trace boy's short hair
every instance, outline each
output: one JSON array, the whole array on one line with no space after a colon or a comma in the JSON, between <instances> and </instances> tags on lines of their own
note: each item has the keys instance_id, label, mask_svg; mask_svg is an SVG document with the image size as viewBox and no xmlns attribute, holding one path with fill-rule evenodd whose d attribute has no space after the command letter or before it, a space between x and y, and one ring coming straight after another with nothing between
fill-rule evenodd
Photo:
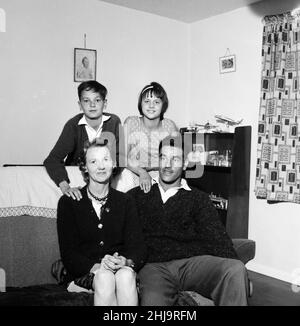
<instances>
[{"instance_id":1,"label":"boy's short hair","mask_svg":"<svg viewBox=\"0 0 300 326\"><path fill-rule=\"evenodd\" d=\"M142 90L139 96L138 103L138 109L140 114L143 115L142 108L142 101L146 96L149 92L153 93L156 97L161 99L163 104L162 105L162 110L160 115L160 119L162 120L166 111L167 111L168 105L169 103L166 91L164 89L159 83L155 82L151 82L150 84L145 86Z\"/></svg>"},{"instance_id":2,"label":"boy's short hair","mask_svg":"<svg viewBox=\"0 0 300 326\"><path fill-rule=\"evenodd\" d=\"M105 86L94 80L89 80L81 83L78 87L78 95L79 101L81 100L81 96L83 91L92 91L99 94L103 100L105 100L107 95L107 90Z\"/></svg>"}]
</instances>

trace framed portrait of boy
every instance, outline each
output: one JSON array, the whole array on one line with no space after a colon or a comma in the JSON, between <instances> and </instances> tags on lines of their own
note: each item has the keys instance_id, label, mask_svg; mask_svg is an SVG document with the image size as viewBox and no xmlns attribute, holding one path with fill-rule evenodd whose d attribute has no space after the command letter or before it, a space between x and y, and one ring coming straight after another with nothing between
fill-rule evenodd
<instances>
[{"instance_id":1,"label":"framed portrait of boy","mask_svg":"<svg viewBox=\"0 0 300 326\"><path fill-rule=\"evenodd\" d=\"M227 55L229 56L220 57L219 60L220 69L220 73L225 73L232 72L236 71L236 56L234 55Z\"/></svg>"},{"instance_id":2,"label":"framed portrait of boy","mask_svg":"<svg viewBox=\"0 0 300 326\"><path fill-rule=\"evenodd\" d=\"M77 82L81 82L89 80L96 80L97 58L97 51L92 49L80 48L74 48L74 81Z\"/></svg>"}]
</instances>

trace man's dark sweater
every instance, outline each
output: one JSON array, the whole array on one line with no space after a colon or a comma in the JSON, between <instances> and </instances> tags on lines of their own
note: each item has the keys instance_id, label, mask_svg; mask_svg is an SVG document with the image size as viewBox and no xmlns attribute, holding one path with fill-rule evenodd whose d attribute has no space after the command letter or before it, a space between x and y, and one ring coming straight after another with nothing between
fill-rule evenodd
<instances>
[{"instance_id":1,"label":"man's dark sweater","mask_svg":"<svg viewBox=\"0 0 300 326\"><path fill-rule=\"evenodd\" d=\"M76 165L84 147L85 142L88 141L88 136L84 125L78 125L78 123L84 114L77 114L76 116L67 121L57 142L44 162L44 165L50 177L56 183L57 187L61 181L70 182L64 165ZM109 132L113 134L116 140L117 160L118 162L119 134L119 126L121 123L119 117L111 113L107 114L103 113L104 116L109 115L110 119L103 122L102 132Z\"/></svg>"},{"instance_id":2,"label":"man's dark sweater","mask_svg":"<svg viewBox=\"0 0 300 326\"><path fill-rule=\"evenodd\" d=\"M150 193L145 194L138 186L128 192L135 200L143 225L143 229L148 248L148 262L163 262L195 256L208 255L237 259L237 255L233 247L232 242L219 218L218 214L207 194L195 188L190 191L181 189L164 203L162 201L159 189L157 184L152 186Z\"/></svg>"}]
</instances>

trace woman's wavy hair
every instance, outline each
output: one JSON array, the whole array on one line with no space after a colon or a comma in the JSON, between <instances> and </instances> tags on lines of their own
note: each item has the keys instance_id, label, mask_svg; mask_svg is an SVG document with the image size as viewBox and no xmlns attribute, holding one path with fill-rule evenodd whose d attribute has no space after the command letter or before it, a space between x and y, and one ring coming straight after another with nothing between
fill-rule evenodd
<instances>
[{"instance_id":1,"label":"woman's wavy hair","mask_svg":"<svg viewBox=\"0 0 300 326\"><path fill-rule=\"evenodd\" d=\"M88 149L95 147L107 147L110 153L112 159L114 163L116 163L114 150L113 149L110 145L107 139L99 137L100 138L97 138L91 142L87 141L84 144L84 146L78 161L79 163L79 168L82 174L84 180L88 185L89 181L89 175L86 169L86 156ZM112 173L112 175L114 175L116 171L116 167L114 167Z\"/></svg>"}]
</instances>

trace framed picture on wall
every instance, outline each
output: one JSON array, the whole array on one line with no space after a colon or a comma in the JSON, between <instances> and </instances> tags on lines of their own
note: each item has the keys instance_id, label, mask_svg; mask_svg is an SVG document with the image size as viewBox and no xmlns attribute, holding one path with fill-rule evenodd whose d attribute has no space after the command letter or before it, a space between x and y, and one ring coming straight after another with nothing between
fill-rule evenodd
<instances>
[{"instance_id":1,"label":"framed picture on wall","mask_svg":"<svg viewBox=\"0 0 300 326\"><path fill-rule=\"evenodd\" d=\"M97 57L97 51L92 49L80 48L74 48L74 81L76 82L80 82L88 80L96 80Z\"/></svg>"},{"instance_id":2,"label":"framed picture on wall","mask_svg":"<svg viewBox=\"0 0 300 326\"><path fill-rule=\"evenodd\" d=\"M227 55L229 56L220 57L219 60L220 69L220 73L225 73L232 72L236 71L236 56L234 55Z\"/></svg>"}]
</instances>

